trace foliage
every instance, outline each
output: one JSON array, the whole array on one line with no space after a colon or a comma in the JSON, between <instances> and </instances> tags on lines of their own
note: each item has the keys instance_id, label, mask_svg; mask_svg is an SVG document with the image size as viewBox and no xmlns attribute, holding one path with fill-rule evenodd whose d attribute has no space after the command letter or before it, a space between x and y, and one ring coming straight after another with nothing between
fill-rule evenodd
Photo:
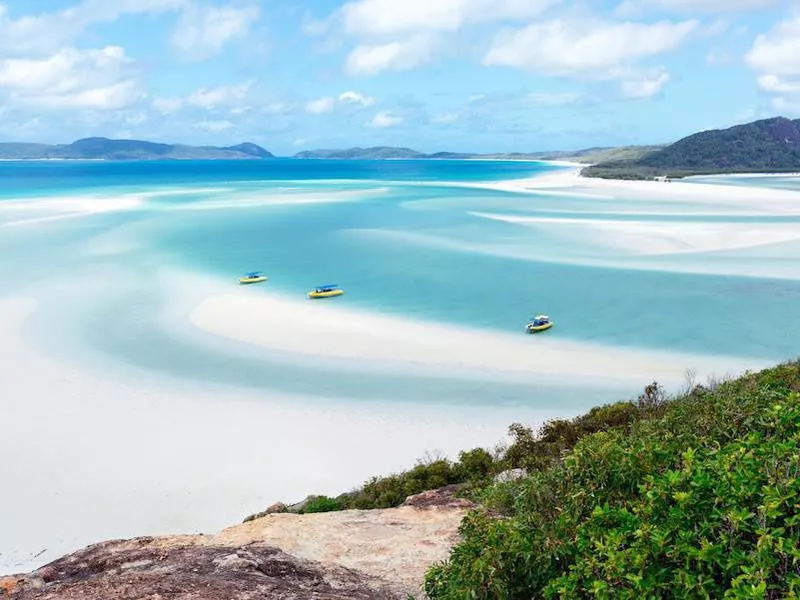
<instances>
[{"instance_id":1,"label":"foliage","mask_svg":"<svg viewBox=\"0 0 800 600\"><path fill-rule=\"evenodd\" d=\"M574 447L577 442L585 436L600 431L615 429L627 430L631 423L643 416L643 411L635 404L628 402L621 402L594 408L588 413L571 420L556 419L545 423L535 435L533 430L518 423L511 424L508 431L514 440L506 451L502 462L509 468L523 468L529 471L538 470L549 466L553 460L559 459L566 451Z\"/></svg>"},{"instance_id":2,"label":"foliage","mask_svg":"<svg viewBox=\"0 0 800 600\"><path fill-rule=\"evenodd\" d=\"M660 150L635 159L617 157L583 169L582 174L591 177L626 179L651 179L657 176L679 177L723 173L794 172L800 170L800 121L778 117L737 126L728 129L703 131L682 139Z\"/></svg>"},{"instance_id":3,"label":"foliage","mask_svg":"<svg viewBox=\"0 0 800 600\"><path fill-rule=\"evenodd\" d=\"M520 468L530 471L545 468L576 444L582 437L600 431L616 429L625 430L637 419L645 417L649 408L643 406L639 403L623 402L595 408L588 413L571 420L553 420L546 423L536 432L518 423L512 424L508 430L514 441L500 457L495 457L485 449L481 448L461 452L456 463L440 458L419 462L412 470L384 477L372 477L360 490L337 497L343 509L353 508L360 509L388 508L400 505L408 496L452 484L466 484L464 492L482 498L482 491L491 481L494 476L507 469ZM663 395L661 388L653 383L655 392Z\"/></svg>"},{"instance_id":4,"label":"foliage","mask_svg":"<svg viewBox=\"0 0 800 600\"><path fill-rule=\"evenodd\" d=\"M464 484L464 494L483 501L484 490L496 475L508 469L523 469L528 472L547 468L585 436L601 431L619 430L626 431L638 419L648 418L654 408L652 398L663 400L663 389L654 383L647 387L637 403L622 402L594 408L587 413L571 420L557 419L546 422L537 432L516 422L508 428L513 442L500 456L494 456L482 447L460 453L456 462L437 457L419 461L411 470L383 477L373 477L358 490L338 496L336 500L340 508L330 510L389 508L399 506L408 496L452 484ZM507 509L507 503L495 501L494 509L501 512Z\"/></svg>"},{"instance_id":5,"label":"foliage","mask_svg":"<svg viewBox=\"0 0 800 600\"><path fill-rule=\"evenodd\" d=\"M421 461L411 470L386 477L375 477L366 482L363 488L354 493L340 496L339 500L344 508L354 508L363 509L396 507L401 504L408 496L456 483L466 483L474 485L486 484L494 465L494 459L490 453L480 447L469 451L460 452L458 461L454 463L443 458L439 458L425 462Z\"/></svg>"},{"instance_id":6,"label":"foliage","mask_svg":"<svg viewBox=\"0 0 800 600\"><path fill-rule=\"evenodd\" d=\"M362 489L353 494L340 497L346 508L355 508L362 509L395 507L401 504L408 496L458 482L452 463L444 459L439 459L427 464L421 462L409 471L385 477L374 477L365 483Z\"/></svg>"},{"instance_id":7,"label":"foliage","mask_svg":"<svg viewBox=\"0 0 800 600\"><path fill-rule=\"evenodd\" d=\"M720 385L714 389L697 388L682 397L666 403L657 388L649 387L636 404L614 405L572 421L565 431L551 423L542 437L551 440L532 456L547 458L526 479L487 487L483 496L487 508L471 513L460 527L464 541L454 548L449 561L432 567L426 578L426 592L432 600L563 598L796 598L800 592L800 488L797 477L800 466L800 364L795 362ZM561 459L552 459L556 449L569 446L575 434L582 434ZM533 450L536 444L525 432L521 439ZM506 518L497 518L496 507L506 510Z\"/></svg>"},{"instance_id":8,"label":"foliage","mask_svg":"<svg viewBox=\"0 0 800 600\"><path fill-rule=\"evenodd\" d=\"M342 505L340 501L326 496L313 496L308 499L305 505L300 511L300 513L316 513L336 511L342 510Z\"/></svg>"}]
</instances>

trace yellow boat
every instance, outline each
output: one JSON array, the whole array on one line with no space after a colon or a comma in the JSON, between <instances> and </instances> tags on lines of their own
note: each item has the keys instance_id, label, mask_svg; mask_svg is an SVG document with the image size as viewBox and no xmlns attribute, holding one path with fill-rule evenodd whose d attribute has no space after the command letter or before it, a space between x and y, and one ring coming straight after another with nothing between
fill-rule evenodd
<instances>
[{"instance_id":1,"label":"yellow boat","mask_svg":"<svg viewBox=\"0 0 800 600\"><path fill-rule=\"evenodd\" d=\"M530 320L526 327L527 333L536 333L540 332L545 331L551 328L554 324L547 315L538 315Z\"/></svg>"},{"instance_id":2,"label":"yellow boat","mask_svg":"<svg viewBox=\"0 0 800 600\"><path fill-rule=\"evenodd\" d=\"M248 284L259 283L267 280L268 278L260 272L251 272L239 278L239 284Z\"/></svg>"},{"instance_id":3,"label":"yellow boat","mask_svg":"<svg viewBox=\"0 0 800 600\"><path fill-rule=\"evenodd\" d=\"M339 288L337 284L327 284L329 285L318 286L313 290L308 293L308 297L312 299L316 299L329 298L342 295L344 293L342 289Z\"/></svg>"}]
</instances>

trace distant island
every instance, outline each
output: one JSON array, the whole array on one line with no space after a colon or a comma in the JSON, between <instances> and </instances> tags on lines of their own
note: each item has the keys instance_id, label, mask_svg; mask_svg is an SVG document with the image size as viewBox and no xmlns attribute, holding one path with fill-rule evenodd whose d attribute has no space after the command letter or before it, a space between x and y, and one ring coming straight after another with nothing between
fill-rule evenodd
<instances>
[{"instance_id":1,"label":"distant island","mask_svg":"<svg viewBox=\"0 0 800 600\"><path fill-rule=\"evenodd\" d=\"M30 143L0 143L0 159L7 160L129 160L203 160L248 159L272 159L274 155L256 144L246 143L228 147L198 146L159 143L135 140L117 140L100 137L92 137L78 140L70 144L62 145L54 145Z\"/></svg>"},{"instance_id":2,"label":"distant island","mask_svg":"<svg viewBox=\"0 0 800 600\"><path fill-rule=\"evenodd\" d=\"M800 119L792 120L782 117L775 117L720 130L709 130L693 134L665 147L636 158L618 159L600 161L582 170L583 176L616 179L636 179L677 178L694 175L749 173L781 173L800 172Z\"/></svg>"},{"instance_id":3,"label":"distant island","mask_svg":"<svg viewBox=\"0 0 800 600\"><path fill-rule=\"evenodd\" d=\"M248 160L275 159L275 155L257 144L247 142L232 146L195 146L183 144L171 144L140 140L89 137L67 144L16 143L0 142L0 160L98 160L121 161L154 160ZM454 160L558 160L571 161L588 165L601 162L636 159L665 146L596 147L574 151L558 151L522 153L495 153L489 154L443 151L427 153L404 147L378 146L363 148L305 150L287 158L299 159L354 160L421 160L425 159Z\"/></svg>"},{"instance_id":4,"label":"distant island","mask_svg":"<svg viewBox=\"0 0 800 600\"><path fill-rule=\"evenodd\" d=\"M572 161L587 164L603 161L610 161L639 158L665 146L596 147L574 151L545 151L525 153L475 153L442 151L428 154L408 148L383 146L362 148L356 147L345 149L322 149L302 151L292 157L299 159L365 160L407 159L415 160L424 159L457 160L473 159L498 160L557 160Z\"/></svg>"},{"instance_id":5,"label":"distant island","mask_svg":"<svg viewBox=\"0 0 800 600\"><path fill-rule=\"evenodd\" d=\"M501 153L442 152L426 153L405 147L383 146L304 150L287 159L344 160L496 160L566 161L587 165L580 173L587 177L614 179L635 179L680 178L684 176L736 173L779 173L800 172L800 120L777 117L724 129L703 131L681 139L671 144L612 147L595 147L572 151L549 151ZM261 146L249 142L231 146L196 146L99 137L89 137L64 145L28 143L0 143L0 160L217 160L260 160L277 158Z\"/></svg>"}]
</instances>

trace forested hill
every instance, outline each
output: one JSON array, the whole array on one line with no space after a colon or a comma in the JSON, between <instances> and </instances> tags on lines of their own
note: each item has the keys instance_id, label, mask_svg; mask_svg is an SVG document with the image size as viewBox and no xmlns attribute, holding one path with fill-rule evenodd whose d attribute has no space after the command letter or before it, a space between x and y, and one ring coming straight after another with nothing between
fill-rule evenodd
<instances>
[{"instance_id":1,"label":"forested hill","mask_svg":"<svg viewBox=\"0 0 800 600\"><path fill-rule=\"evenodd\" d=\"M110 139L102 137L82 138L67 145L57 145L22 143L0 143L0 159L9 160L152 160L204 160L265 159L274 158L270 152L253 143L243 143L235 146L223 147L157 143L148 141L121 139Z\"/></svg>"},{"instance_id":2,"label":"forested hill","mask_svg":"<svg viewBox=\"0 0 800 600\"><path fill-rule=\"evenodd\" d=\"M800 120L791 120L781 116L720 130L708 130L688 136L662 149L638 159L600 162L583 170L584 175L594 177L630 179L645 179L659 176L680 177L691 175L726 173L756 173L800 172Z\"/></svg>"}]
</instances>

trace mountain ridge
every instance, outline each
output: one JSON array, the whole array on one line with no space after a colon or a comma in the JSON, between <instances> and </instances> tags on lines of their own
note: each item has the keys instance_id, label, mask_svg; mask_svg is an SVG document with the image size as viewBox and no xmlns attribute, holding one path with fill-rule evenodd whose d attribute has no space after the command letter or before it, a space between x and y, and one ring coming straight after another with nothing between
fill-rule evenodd
<instances>
[{"instance_id":1,"label":"mountain ridge","mask_svg":"<svg viewBox=\"0 0 800 600\"><path fill-rule=\"evenodd\" d=\"M11 160L188 160L206 160L243 159L247 160L272 159L274 155L262 147L250 142L224 147L158 143L144 140L120 139L113 139L102 137L86 137L67 144L54 145L30 143L0 143L0 159Z\"/></svg>"},{"instance_id":2,"label":"mountain ridge","mask_svg":"<svg viewBox=\"0 0 800 600\"><path fill-rule=\"evenodd\" d=\"M704 175L734 173L781 173L800 172L800 119L793 120L779 116L722 129L706 130L689 135L657 151L636 159L600 162L584 169L581 174L591 177L622 179L651 179L657 177L668 177L677 178L694 175Z\"/></svg>"},{"instance_id":3,"label":"mountain ridge","mask_svg":"<svg viewBox=\"0 0 800 600\"><path fill-rule=\"evenodd\" d=\"M425 153L405 147L379 146L363 148L358 146L344 149L326 149L306 150L296 154L291 158L302 159L333 160L366 160L399 159L462 160L466 159L509 160L571 160L588 163L611 158L639 157L664 147L663 145L643 145L641 146L622 146L594 147L571 151L553 151L494 153L481 153L442 151Z\"/></svg>"}]
</instances>

